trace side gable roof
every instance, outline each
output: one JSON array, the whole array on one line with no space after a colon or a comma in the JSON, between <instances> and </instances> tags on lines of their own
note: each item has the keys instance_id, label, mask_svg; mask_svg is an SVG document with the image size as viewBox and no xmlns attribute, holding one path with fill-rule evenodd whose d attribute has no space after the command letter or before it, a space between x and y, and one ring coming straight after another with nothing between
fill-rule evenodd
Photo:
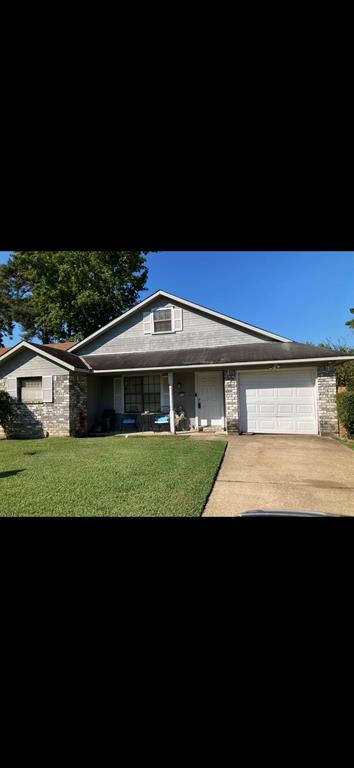
<instances>
[{"instance_id":1,"label":"side gable roof","mask_svg":"<svg viewBox=\"0 0 354 768\"><path fill-rule=\"evenodd\" d=\"M162 290L159 290L154 293L117 318L111 321L83 340L75 344L71 348L71 352L75 352L86 344L116 325L118 325L128 317L145 307L150 303L160 297L173 301L209 315L212 317L225 321L239 327L256 332L275 341L288 342L293 340L278 335L223 314L187 300Z\"/></svg>"},{"instance_id":2,"label":"side gable roof","mask_svg":"<svg viewBox=\"0 0 354 768\"><path fill-rule=\"evenodd\" d=\"M55 362L60 362L61 365L69 370L90 370L90 366L78 356L74 356L69 352L62 349L50 348L45 345L40 345L25 341L21 341L15 346L5 351L5 354L2 354L0 358L0 365L11 356L22 349L27 349Z\"/></svg>"}]
</instances>

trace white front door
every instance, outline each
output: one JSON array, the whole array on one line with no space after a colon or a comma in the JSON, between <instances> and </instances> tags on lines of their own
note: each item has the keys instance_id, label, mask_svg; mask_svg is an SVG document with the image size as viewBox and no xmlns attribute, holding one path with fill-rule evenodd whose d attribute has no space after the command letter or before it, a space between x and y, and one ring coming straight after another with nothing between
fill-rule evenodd
<instances>
[{"instance_id":1,"label":"white front door","mask_svg":"<svg viewBox=\"0 0 354 768\"><path fill-rule=\"evenodd\" d=\"M288 371L279 370L270 372L257 372L240 374L240 426L242 432L293 434L317 434L317 424L315 400L315 371L307 369Z\"/></svg>"},{"instance_id":2,"label":"white front door","mask_svg":"<svg viewBox=\"0 0 354 768\"><path fill-rule=\"evenodd\" d=\"M224 428L223 388L222 383L222 372L208 372L206 373L196 373L196 380L197 407L196 414L198 421L198 426L203 427L211 426Z\"/></svg>"}]
</instances>

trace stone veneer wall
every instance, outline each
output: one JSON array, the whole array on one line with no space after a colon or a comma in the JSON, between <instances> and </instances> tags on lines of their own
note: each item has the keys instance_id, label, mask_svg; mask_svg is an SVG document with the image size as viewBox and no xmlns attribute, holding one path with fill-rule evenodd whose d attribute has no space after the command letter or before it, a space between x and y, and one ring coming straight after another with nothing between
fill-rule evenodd
<instances>
[{"instance_id":1,"label":"stone veneer wall","mask_svg":"<svg viewBox=\"0 0 354 768\"><path fill-rule=\"evenodd\" d=\"M239 419L238 396L238 382L237 371L231 368L229 369L225 369L224 374L224 390L225 404L226 428L228 433L234 433L239 431Z\"/></svg>"},{"instance_id":2,"label":"stone veneer wall","mask_svg":"<svg viewBox=\"0 0 354 768\"><path fill-rule=\"evenodd\" d=\"M67 436L70 434L69 411L69 374L62 375L53 375L53 403L36 403L30 404L16 403L16 410L12 433L25 436L42 437L47 435L51 436ZM6 382L3 378L0 382L0 389L6 389Z\"/></svg>"},{"instance_id":3,"label":"stone veneer wall","mask_svg":"<svg viewBox=\"0 0 354 768\"><path fill-rule=\"evenodd\" d=\"M69 408L70 414L70 435L81 434L87 432L88 400L88 376L85 374L76 374L70 373L70 404Z\"/></svg>"},{"instance_id":4,"label":"stone veneer wall","mask_svg":"<svg viewBox=\"0 0 354 768\"><path fill-rule=\"evenodd\" d=\"M338 434L338 420L336 398L336 372L333 364L324 364L318 365L317 374L318 400L318 408L319 434Z\"/></svg>"}]
</instances>

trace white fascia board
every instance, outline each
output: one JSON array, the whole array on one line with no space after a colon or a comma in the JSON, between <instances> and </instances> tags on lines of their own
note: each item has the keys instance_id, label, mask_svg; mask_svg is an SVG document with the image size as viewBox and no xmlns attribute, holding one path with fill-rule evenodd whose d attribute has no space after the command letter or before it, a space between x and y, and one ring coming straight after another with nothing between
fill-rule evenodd
<instances>
[{"instance_id":1,"label":"white fascia board","mask_svg":"<svg viewBox=\"0 0 354 768\"><path fill-rule=\"evenodd\" d=\"M278 360L243 362L235 362L208 364L181 365L177 366L159 366L140 368L134 368L130 369L126 368L120 369L111 369L105 370L93 369L93 374L125 373L142 372L140 371L167 370L195 369L216 368L225 368L246 366L250 366L285 365L291 363L312 363L354 360L354 356L340 356L342 357L324 358L314 358Z\"/></svg>"},{"instance_id":2,"label":"white fascia board","mask_svg":"<svg viewBox=\"0 0 354 768\"><path fill-rule=\"evenodd\" d=\"M100 335L116 325L120 324L125 319L144 307L153 300L162 297L189 307L230 323L255 332L259 333L264 336L283 342L291 342L292 340L264 330L236 319L181 298L162 290L159 290L135 306L107 324L83 340L71 347L70 352L74 351L85 345Z\"/></svg>"},{"instance_id":3,"label":"white fascia board","mask_svg":"<svg viewBox=\"0 0 354 768\"><path fill-rule=\"evenodd\" d=\"M68 369L74 371L79 371L85 372L84 369L79 369L72 365L37 347L29 343L24 340L0 357L0 367L4 360L8 358L22 349L26 348L35 353L46 358L60 366Z\"/></svg>"}]
</instances>

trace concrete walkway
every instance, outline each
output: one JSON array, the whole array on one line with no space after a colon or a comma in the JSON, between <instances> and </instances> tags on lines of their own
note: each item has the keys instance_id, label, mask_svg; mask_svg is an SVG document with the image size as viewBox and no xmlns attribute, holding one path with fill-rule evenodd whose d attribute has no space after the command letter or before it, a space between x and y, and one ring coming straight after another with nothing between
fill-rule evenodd
<instances>
[{"instance_id":1,"label":"concrete walkway","mask_svg":"<svg viewBox=\"0 0 354 768\"><path fill-rule=\"evenodd\" d=\"M204 516L234 516L243 511L255 509L280 509L327 512L354 516L354 452L334 439L311 436L259 435L245 436L228 436L228 444L222 466L205 510Z\"/></svg>"}]
</instances>

